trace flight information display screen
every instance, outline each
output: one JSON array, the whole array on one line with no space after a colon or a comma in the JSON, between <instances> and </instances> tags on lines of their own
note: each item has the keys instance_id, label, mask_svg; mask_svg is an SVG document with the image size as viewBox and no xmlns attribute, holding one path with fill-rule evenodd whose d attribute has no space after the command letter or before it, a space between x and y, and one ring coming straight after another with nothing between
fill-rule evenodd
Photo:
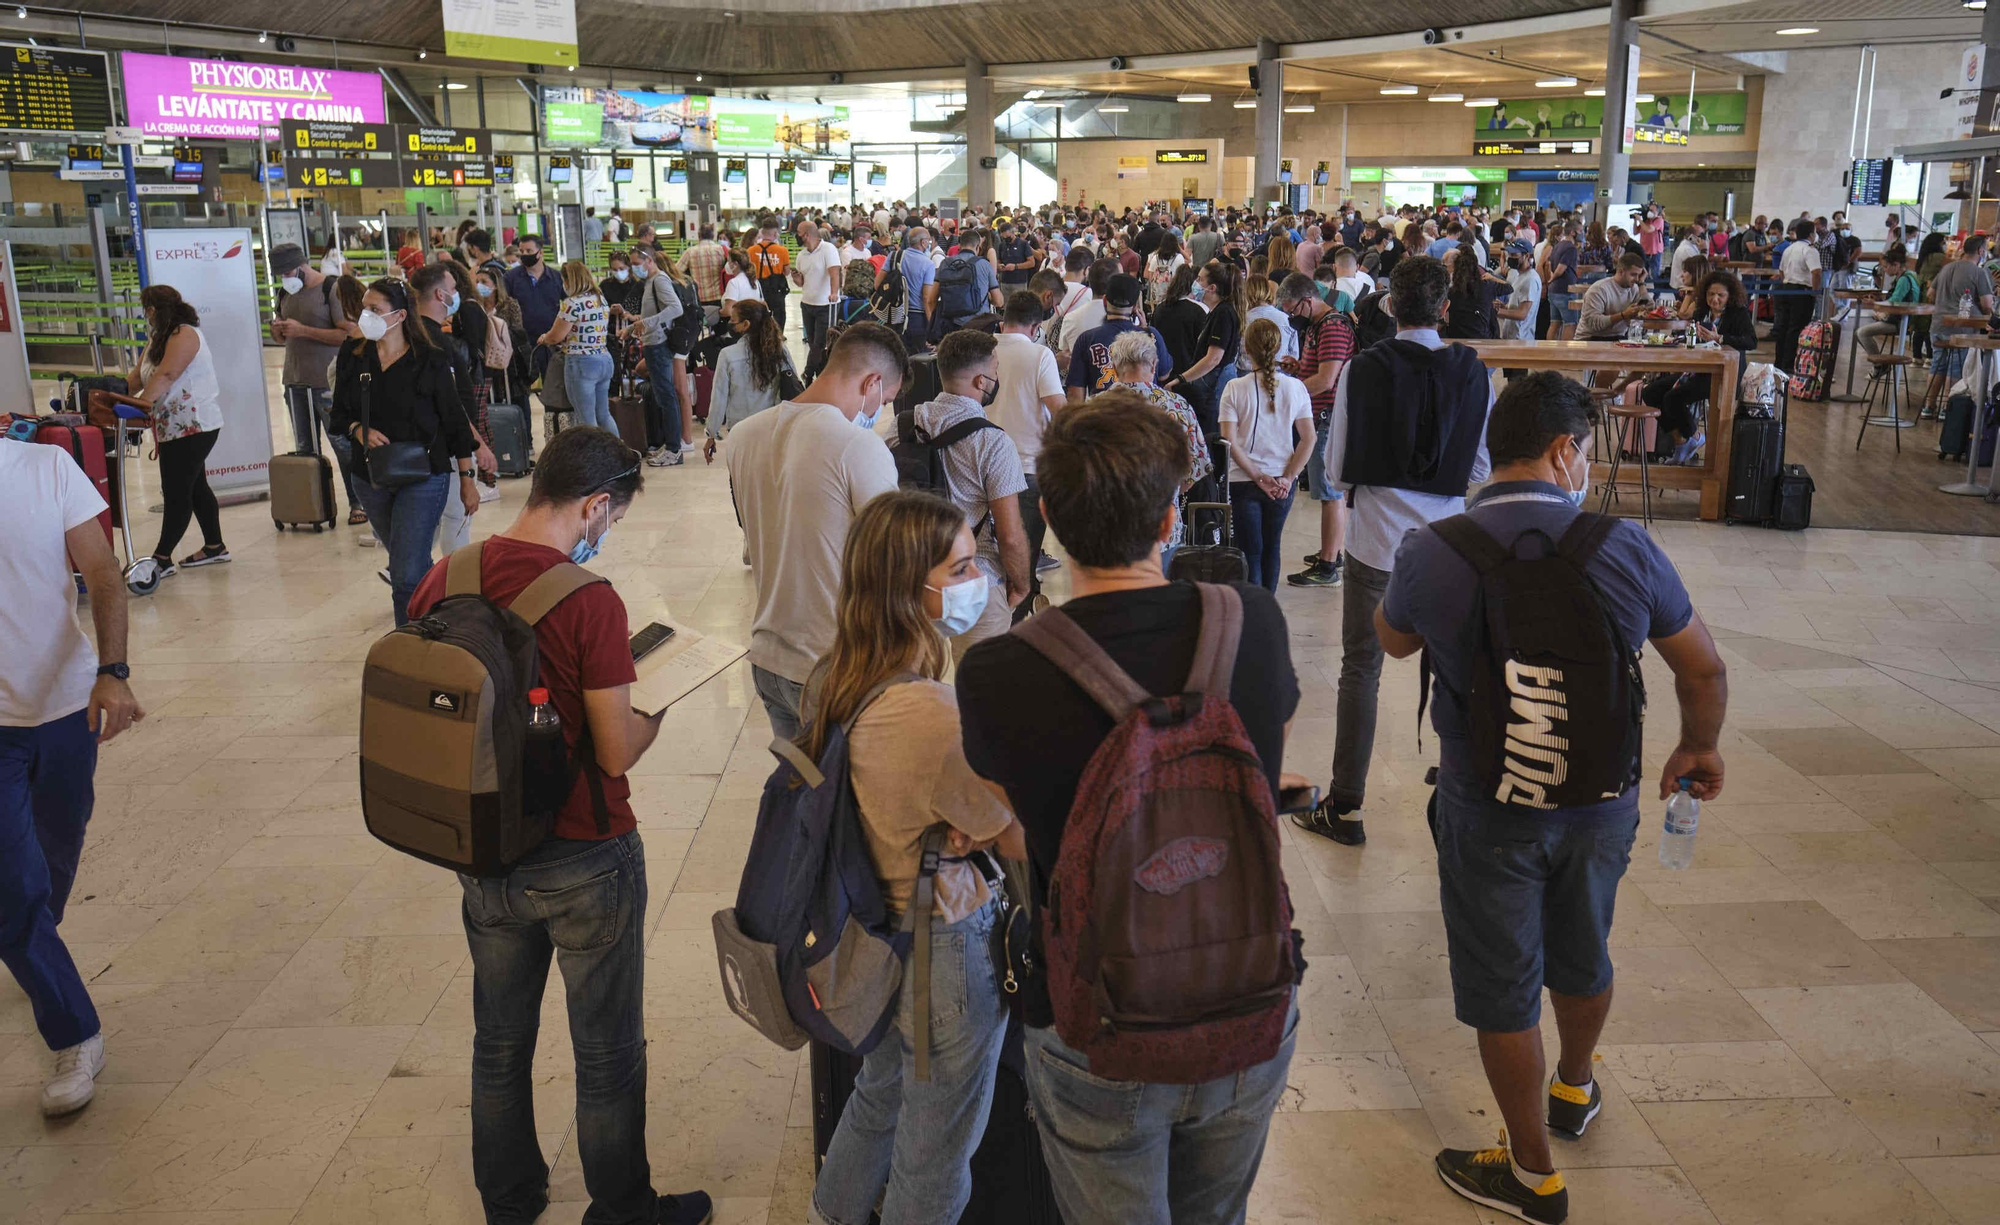
<instances>
[{"instance_id":1,"label":"flight information display screen","mask_svg":"<svg viewBox=\"0 0 2000 1225\"><path fill-rule=\"evenodd\" d=\"M114 123L105 53L0 44L0 131L60 133L87 132L100 133Z\"/></svg>"}]
</instances>

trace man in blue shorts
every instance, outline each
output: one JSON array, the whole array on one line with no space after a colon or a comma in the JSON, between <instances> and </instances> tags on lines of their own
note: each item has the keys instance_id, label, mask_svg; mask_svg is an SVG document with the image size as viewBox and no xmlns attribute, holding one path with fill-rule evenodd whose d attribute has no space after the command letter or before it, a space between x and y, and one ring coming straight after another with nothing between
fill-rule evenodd
<instances>
[{"instance_id":1,"label":"man in blue shorts","mask_svg":"<svg viewBox=\"0 0 2000 1225\"><path fill-rule=\"evenodd\" d=\"M1563 808L1502 801L1516 775L1482 778L1470 734L1482 713L1469 706L1479 663L1478 643L1499 600L1482 606L1480 574L1433 523L1404 536L1374 625L1385 651L1400 659L1427 647L1436 679L1430 706L1441 755L1431 807L1456 1016L1478 1031L1479 1052L1507 1128L1497 1149L1441 1151L1435 1164L1443 1181L1462 1196L1525 1220L1555 1225L1566 1219L1567 1198L1545 1129L1580 1137L1603 1103L1592 1073L1592 1057L1611 1004L1613 971L1606 946L1616 897L1639 823L1637 781L1615 797ZM1649 639L1674 674L1682 735L1660 774L1663 799L1685 778L1697 799L1714 799L1724 782L1717 740L1726 705L1726 671L1671 562L1634 520L1618 520L1595 549L1575 555L1617 628L1619 646L1638 653ZM1492 409L1487 436L1494 477L1469 503L1463 516L1504 552L1540 558L1573 526L1588 483L1594 407L1587 388L1550 371L1511 381ZM1598 729L1627 712L1559 707L1552 719L1562 733L1529 737L1556 750L1583 749ZM1540 991L1548 987L1561 1039L1555 1076L1548 1080L1539 1025ZM1517 720L1524 702L1509 670L1509 685L1492 700L1509 701ZM1553 675L1547 692L1561 695L1562 673L1529 667Z\"/></svg>"}]
</instances>

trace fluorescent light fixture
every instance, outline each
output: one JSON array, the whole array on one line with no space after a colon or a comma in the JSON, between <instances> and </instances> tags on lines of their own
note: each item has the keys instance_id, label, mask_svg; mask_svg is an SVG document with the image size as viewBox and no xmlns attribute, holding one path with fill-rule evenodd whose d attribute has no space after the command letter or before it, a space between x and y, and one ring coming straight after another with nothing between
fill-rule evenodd
<instances>
[{"instance_id":1,"label":"fluorescent light fixture","mask_svg":"<svg viewBox=\"0 0 2000 1225\"><path fill-rule=\"evenodd\" d=\"M1285 113L1297 114L1314 113L1317 106L1312 102L1300 100L1286 105L1282 108Z\"/></svg>"},{"instance_id":2,"label":"fluorescent light fixture","mask_svg":"<svg viewBox=\"0 0 2000 1225\"><path fill-rule=\"evenodd\" d=\"M1962 0L1962 6L1968 10L1979 11L1984 11L1987 6L1987 0Z\"/></svg>"},{"instance_id":3,"label":"fluorescent light fixture","mask_svg":"<svg viewBox=\"0 0 2000 1225\"><path fill-rule=\"evenodd\" d=\"M420 60L427 59L428 53L427 49L420 48L416 57Z\"/></svg>"},{"instance_id":4,"label":"fluorescent light fixture","mask_svg":"<svg viewBox=\"0 0 2000 1225\"><path fill-rule=\"evenodd\" d=\"M1211 96L1208 92L1194 91L1192 92L1184 92L1176 96L1176 101L1182 103L1206 103L1211 101Z\"/></svg>"},{"instance_id":5,"label":"fluorescent light fixture","mask_svg":"<svg viewBox=\"0 0 2000 1225\"><path fill-rule=\"evenodd\" d=\"M1579 84L1578 78L1571 76L1562 76L1537 80L1535 84L1537 88L1572 88Z\"/></svg>"},{"instance_id":6,"label":"fluorescent light fixture","mask_svg":"<svg viewBox=\"0 0 2000 1225\"><path fill-rule=\"evenodd\" d=\"M1590 97L1603 97L1606 93L1606 89L1600 86L1598 87L1591 87L1584 90L1584 95Z\"/></svg>"},{"instance_id":7,"label":"fluorescent light fixture","mask_svg":"<svg viewBox=\"0 0 2000 1225\"><path fill-rule=\"evenodd\" d=\"M1463 99L1463 105L1469 108L1498 106L1499 101L1498 97L1476 97Z\"/></svg>"},{"instance_id":8,"label":"fluorescent light fixture","mask_svg":"<svg viewBox=\"0 0 2000 1225\"><path fill-rule=\"evenodd\" d=\"M1818 27L1800 26L1777 29L1776 34L1782 36L1799 36L1815 34L1819 32Z\"/></svg>"},{"instance_id":9,"label":"fluorescent light fixture","mask_svg":"<svg viewBox=\"0 0 2000 1225\"><path fill-rule=\"evenodd\" d=\"M28 16L28 12L24 5L21 7L17 7L17 18L25 20Z\"/></svg>"},{"instance_id":10,"label":"fluorescent light fixture","mask_svg":"<svg viewBox=\"0 0 2000 1225\"><path fill-rule=\"evenodd\" d=\"M567 66L566 70L572 73L575 71L577 66L573 64Z\"/></svg>"},{"instance_id":11,"label":"fluorescent light fixture","mask_svg":"<svg viewBox=\"0 0 2000 1225\"><path fill-rule=\"evenodd\" d=\"M1461 102L1465 99L1462 92L1451 91L1435 93L1428 97L1427 101L1435 103Z\"/></svg>"},{"instance_id":12,"label":"fluorescent light fixture","mask_svg":"<svg viewBox=\"0 0 2000 1225\"><path fill-rule=\"evenodd\" d=\"M1098 111L1102 113L1120 114L1129 112L1129 104L1117 98L1110 98L1099 106Z\"/></svg>"},{"instance_id":13,"label":"fluorescent light fixture","mask_svg":"<svg viewBox=\"0 0 2000 1225\"><path fill-rule=\"evenodd\" d=\"M1655 99L1655 95L1651 93L1639 93L1634 95L1633 100L1637 104L1652 103Z\"/></svg>"},{"instance_id":14,"label":"fluorescent light fixture","mask_svg":"<svg viewBox=\"0 0 2000 1225\"><path fill-rule=\"evenodd\" d=\"M469 84L462 82L453 81L447 82L445 88L452 91L462 91L470 88Z\"/></svg>"},{"instance_id":15,"label":"fluorescent light fixture","mask_svg":"<svg viewBox=\"0 0 2000 1225\"><path fill-rule=\"evenodd\" d=\"M694 76L694 81L697 83L701 83L704 78L703 74L697 72Z\"/></svg>"},{"instance_id":16,"label":"fluorescent light fixture","mask_svg":"<svg viewBox=\"0 0 2000 1225\"><path fill-rule=\"evenodd\" d=\"M1025 92L1023 96L1024 100L1032 101L1041 98L1045 92L1041 89L1032 89Z\"/></svg>"},{"instance_id":17,"label":"fluorescent light fixture","mask_svg":"<svg viewBox=\"0 0 2000 1225\"><path fill-rule=\"evenodd\" d=\"M1240 97L1232 103L1234 109L1255 109L1258 104L1257 100L1252 97Z\"/></svg>"},{"instance_id":18,"label":"fluorescent light fixture","mask_svg":"<svg viewBox=\"0 0 2000 1225\"><path fill-rule=\"evenodd\" d=\"M1414 96L1420 92L1418 87L1414 85L1391 85L1378 89L1380 94L1386 96Z\"/></svg>"}]
</instances>

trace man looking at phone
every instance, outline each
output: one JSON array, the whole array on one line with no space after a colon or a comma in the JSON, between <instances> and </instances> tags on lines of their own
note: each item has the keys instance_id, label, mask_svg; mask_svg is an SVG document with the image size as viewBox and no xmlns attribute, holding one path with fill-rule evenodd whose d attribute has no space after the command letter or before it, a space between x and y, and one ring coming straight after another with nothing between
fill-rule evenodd
<instances>
[{"instance_id":1,"label":"man looking at phone","mask_svg":"<svg viewBox=\"0 0 2000 1225\"><path fill-rule=\"evenodd\" d=\"M592 1220L697 1225L710 1219L711 1199L700 1191L665 1197L654 1192L646 1152L646 1044L642 1013L643 937L648 887L627 774L658 736L660 717L644 718L630 707L630 689L636 679L625 606L608 582L592 582L561 598L535 625L541 679L581 768L549 838L500 878L461 877L464 922L474 971L471 1117L474 1178L489 1220L532 1220L548 1205L548 1170L537 1137L531 1074L543 993L552 955L562 968L576 1069L576 1133ZM580 426L559 432L538 457L527 502L512 525L480 545L480 593L506 607L561 562L590 562L643 485L642 455L606 430ZM420 617L446 595L448 558L432 568L411 598L411 617Z\"/></svg>"}]
</instances>

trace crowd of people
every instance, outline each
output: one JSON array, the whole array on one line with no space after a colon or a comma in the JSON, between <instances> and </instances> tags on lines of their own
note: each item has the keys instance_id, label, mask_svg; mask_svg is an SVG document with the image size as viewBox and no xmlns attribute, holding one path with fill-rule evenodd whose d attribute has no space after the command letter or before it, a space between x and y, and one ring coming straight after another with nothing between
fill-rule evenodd
<instances>
[{"instance_id":1,"label":"crowd of people","mask_svg":"<svg viewBox=\"0 0 2000 1225\"><path fill-rule=\"evenodd\" d=\"M1612 328L1666 265L1695 276L1647 214L1636 237L1524 213L1192 217L990 209L956 219L903 208L766 217L728 245L706 229L676 259L614 214L603 277L580 260L549 268L534 234L504 245L472 226L433 258L366 285L314 269L296 246L270 252L287 294L274 324L294 423L332 439L351 517L384 546L397 627L459 590L432 552L464 549L493 464L486 410L558 375L569 423L545 439L516 519L476 550L478 592L505 606L560 564L590 562L657 468L693 449L694 370L709 369L705 455L724 462L755 591L748 659L771 732L813 757L844 752L871 860L892 908L909 909L931 830L948 839L930 882L929 996L908 998L864 1059L813 1189L814 1222L954 1222L966 1204L1009 1024L1025 1026L1025 1077L1052 1191L1069 1221L1240 1221L1291 1062L1307 953L1296 932L1266 971L1267 1040L1204 1051L1200 1079L1105 1070L1101 1030L1077 1027L1046 955L1018 993L1002 992L990 937L1009 900L1059 922L1053 880L1097 851L1075 834L1105 747L1137 724L1172 728L1214 702L1243 770L1227 784L1241 829L1274 829L1281 795L1298 829L1349 847L1363 842L1383 660L1430 651L1440 759L1430 808L1458 1019L1474 1029L1507 1132L1495 1149L1441 1151L1436 1171L1459 1194L1530 1221L1562 1222L1568 1199L1549 1134L1581 1136L1603 1104L1591 1058L1612 1002L1612 902L1636 834L1643 764L1634 738L1613 787L1580 800L1562 789L1564 752L1637 711L1573 709L1546 668L1494 697L1475 595L1499 556L1530 561L1558 548L1588 574L1621 660L1651 644L1676 677L1680 739L1659 770L1660 793L1720 794L1724 668L1672 565L1636 524L1581 515L1599 409L1587 389L1552 373L1513 376L1500 393L1465 339L1555 327ZM626 774L657 741L661 722L632 711L627 609L610 583L584 585L533 622L541 679L580 768L544 842L502 877L461 876L474 972L473 1171L490 1222L534 1219L549 1193L528 1092L536 1012L552 958L562 965L577 1063L577 1139L593 1220L693 1224L710 1219L708 1194L656 1192L645 1149L644 854ZM55 930L81 846L94 747L144 716L127 683L122 585L94 518L102 503L56 448L0 446L0 504L16 527L0 576L30 597L1 611L37 672L0 689L1 824L4 952L59 1063L42 1103L51 1115L80 1108L106 1055L88 995ZM1321 506L1317 547L1292 585L1343 588L1335 747L1323 795L1282 767L1300 687L1278 589L1285 521L1300 478ZM199 322L171 292L147 291L154 346L133 387L156 402L188 389L185 438L205 448ZM1228 502L1247 578L1220 588L1169 579L1176 550L1213 540L1184 522L1199 501ZM1230 876L1207 847L1178 844L1125 873L1142 889L1200 908ZM1695 327L1735 345L1748 322L1739 282L1705 268L1691 286ZM646 381L644 437L622 435L607 388ZM1494 767L1478 729L1518 715L1527 747ZM72 622L68 551L90 582L97 649ZM185 494L205 544L184 566L228 557L198 484ZM1070 599L1055 607L1039 592L1050 535L1068 558ZM1213 964L1153 1008L1185 1023ZM1544 986L1561 1030L1552 1074L1539 1035ZM797 290L807 359L795 366L783 332ZM1026 862L1025 897L981 866ZM164 560L188 524L170 497ZM937 480L911 482L908 458L935 456ZM1211 1021L1248 1005L1204 999Z\"/></svg>"}]
</instances>

